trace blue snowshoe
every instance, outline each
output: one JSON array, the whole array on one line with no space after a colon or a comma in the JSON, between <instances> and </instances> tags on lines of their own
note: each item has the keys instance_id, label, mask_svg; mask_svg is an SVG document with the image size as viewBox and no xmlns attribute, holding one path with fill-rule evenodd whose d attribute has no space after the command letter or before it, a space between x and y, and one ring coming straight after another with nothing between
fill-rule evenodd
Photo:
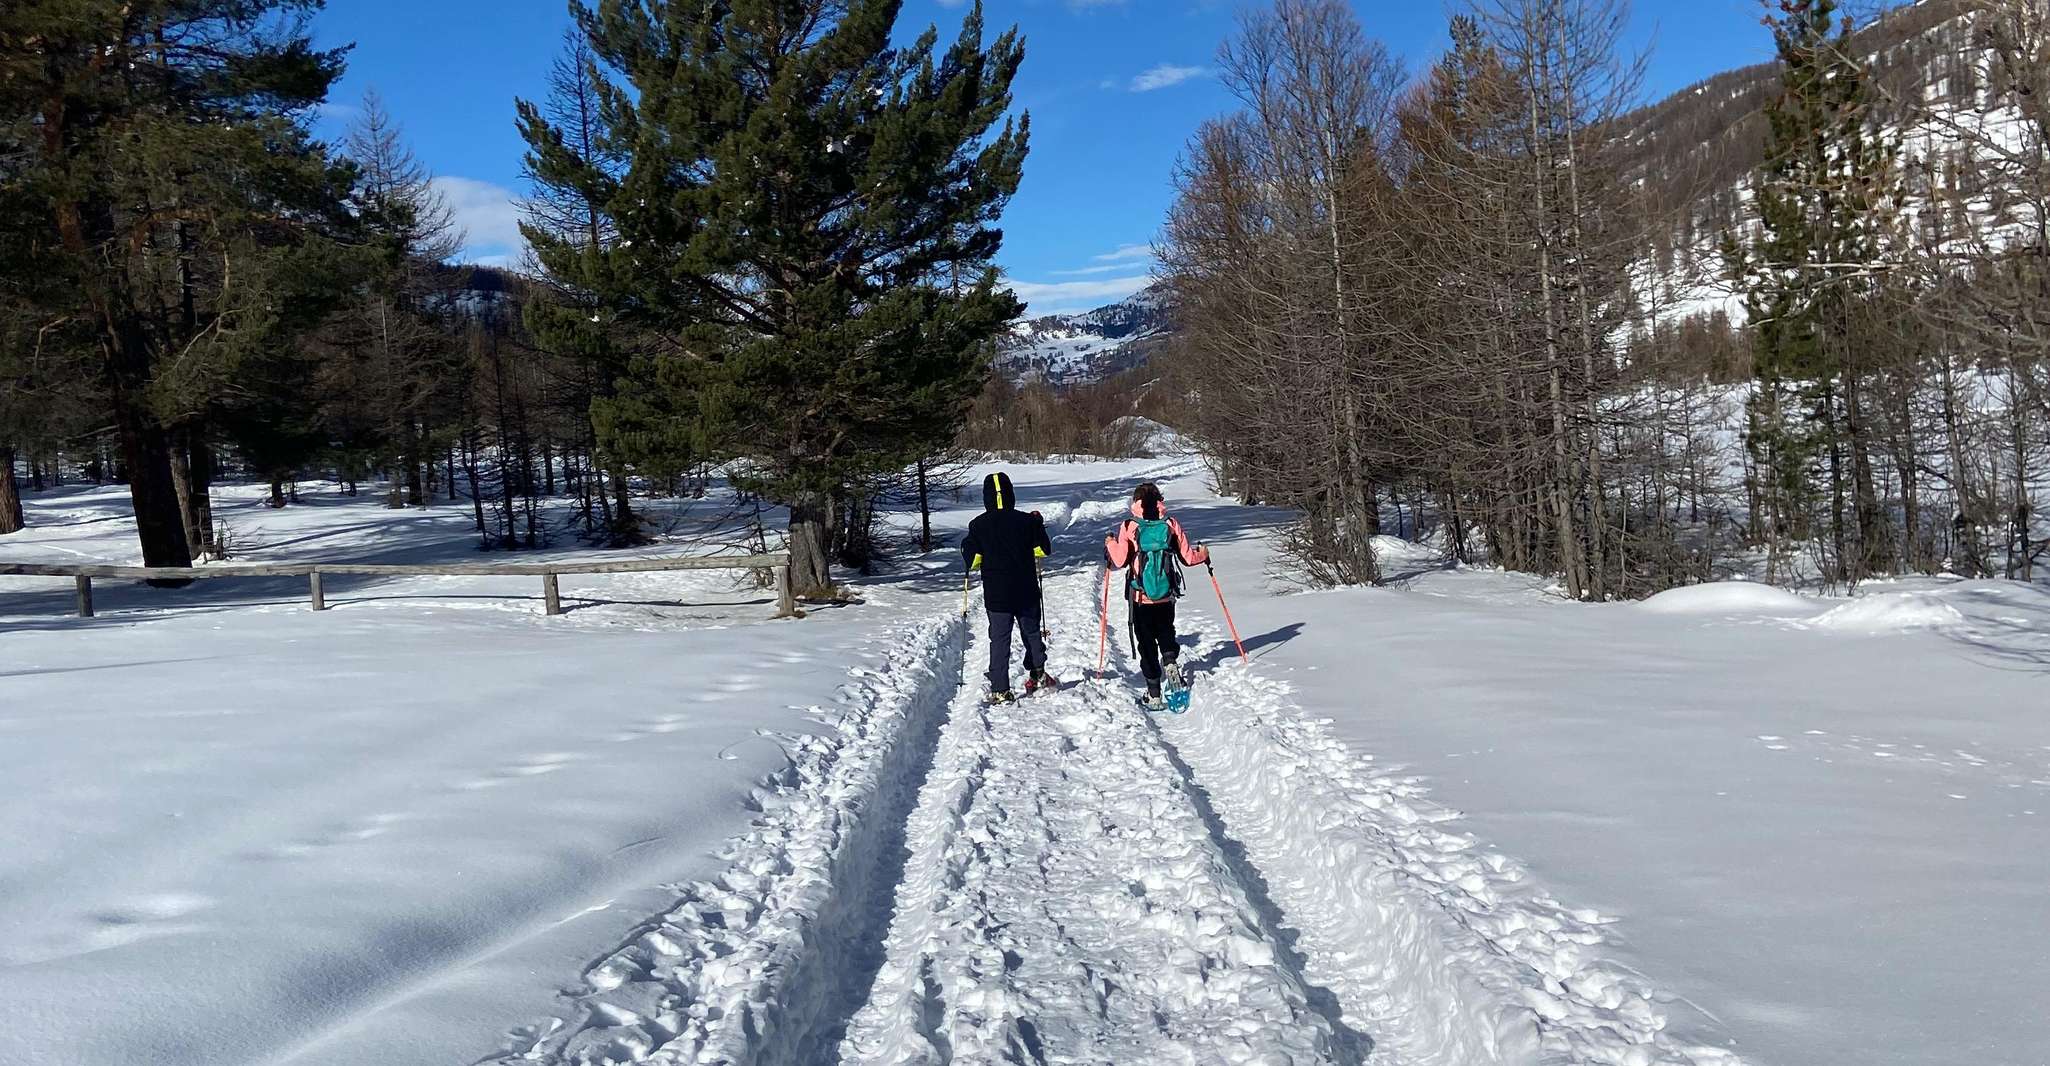
<instances>
[{"instance_id":1,"label":"blue snowshoe","mask_svg":"<svg viewBox=\"0 0 2050 1066\"><path fill-rule=\"evenodd\" d=\"M1190 704L1191 695L1187 678L1179 664L1170 666L1166 671L1164 706L1171 713L1179 714L1186 712Z\"/></svg>"}]
</instances>

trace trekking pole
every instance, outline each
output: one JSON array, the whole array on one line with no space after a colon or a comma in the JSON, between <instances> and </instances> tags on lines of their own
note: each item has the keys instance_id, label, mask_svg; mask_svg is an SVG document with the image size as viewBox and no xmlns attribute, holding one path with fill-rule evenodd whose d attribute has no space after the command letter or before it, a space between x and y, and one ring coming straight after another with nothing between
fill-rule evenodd
<instances>
[{"instance_id":1,"label":"trekking pole","mask_svg":"<svg viewBox=\"0 0 2050 1066\"><path fill-rule=\"evenodd\" d=\"M971 573L964 568L963 587L963 599L961 615L965 619L969 612Z\"/></svg>"},{"instance_id":2,"label":"trekking pole","mask_svg":"<svg viewBox=\"0 0 2050 1066\"><path fill-rule=\"evenodd\" d=\"M1042 559L1035 554L1034 562L1035 566L1035 586L1040 596L1041 602L1041 635L1043 640L1050 639L1050 630L1043 604L1043 575L1041 567Z\"/></svg>"},{"instance_id":3,"label":"trekking pole","mask_svg":"<svg viewBox=\"0 0 2050 1066\"><path fill-rule=\"evenodd\" d=\"M1102 609L1100 617L1099 648L1099 677L1105 676L1107 665L1107 642L1108 602L1111 580L1111 569L1106 565L1104 572L1104 578L1102 598Z\"/></svg>"},{"instance_id":4,"label":"trekking pole","mask_svg":"<svg viewBox=\"0 0 2050 1066\"><path fill-rule=\"evenodd\" d=\"M1244 646L1231 616L1213 566L1206 560L1205 564L1220 604L1224 616L1242 660L1249 662Z\"/></svg>"}]
</instances>

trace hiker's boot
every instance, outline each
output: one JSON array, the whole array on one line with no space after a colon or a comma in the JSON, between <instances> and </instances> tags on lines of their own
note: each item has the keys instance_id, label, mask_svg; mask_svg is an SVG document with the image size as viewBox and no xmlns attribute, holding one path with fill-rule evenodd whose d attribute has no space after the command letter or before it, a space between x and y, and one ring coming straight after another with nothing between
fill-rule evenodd
<instances>
[{"instance_id":1,"label":"hiker's boot","mask_svg":"<svg viewBox=\"0 0 2050 1066\"><path fill-rule=\"evenodd\" d=\"M1016 697L1010 690L1006 689L990 691L987 696L987 702L994 705L1009 704L1015 702Z\"/></svg>"},{"instance_id":2,"label":"hiker's boot","mask_svg":"<svg viewBox=\"0 0 2050 1066\"><path fill-rule=\"evenodd\" d=\"M1148 679L1146 685L1146 694L1144 702L1149 708L1158 708L1164 706L1161 681L1157 679Z\"/></svg>"},{"instance_id":3,"label":"hiker's boot","mask_svg":"<svg viewBox=\"0 0 2050 1066\"><path fill-rule=\"evenodd\" d=\"M1183 668L1178 662L1171 661L1165 664L1163 680L1165 689L1170 694L1187 688L1187 676Z\"/></svg>"},{"instance_id":4,"label":"hiker's boot","mask_svg":"<svg viewBox=\"0 0 2050 1066\"><path fill-rule=\"evenodd\" d=\"M1025 684L1025 694L1030 695L1036 692L1057 690L1060 682L1043 669L1032 670Z\"/></svg>"}]
</instances>

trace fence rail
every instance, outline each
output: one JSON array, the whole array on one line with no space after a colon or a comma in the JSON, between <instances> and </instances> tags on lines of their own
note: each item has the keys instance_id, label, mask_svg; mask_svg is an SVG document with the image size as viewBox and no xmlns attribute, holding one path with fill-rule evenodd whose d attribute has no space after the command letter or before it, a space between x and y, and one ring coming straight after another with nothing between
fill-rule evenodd
<instances>
[{"instance_id":1,"label":"fence rail","mask_svg":"<svg viewBox=\"0 0 2050 1066\"><path fill-rule=\"evenodd\" d=\"M395 564L362 563L234 564L190 568L76 564L0 563L0 576L72 577L76 583L78 616L93 617L92 581L96 578L181 581L257 577L307 577L311 609L326 610L322 575L421 576L540 576L546 615L560 615L559 575L634 573L715 569L773 569L779 618L798 616L791 588L788 552L742 556L688 557L557 563L503 563Z\"/></svg>"}]
</instances>

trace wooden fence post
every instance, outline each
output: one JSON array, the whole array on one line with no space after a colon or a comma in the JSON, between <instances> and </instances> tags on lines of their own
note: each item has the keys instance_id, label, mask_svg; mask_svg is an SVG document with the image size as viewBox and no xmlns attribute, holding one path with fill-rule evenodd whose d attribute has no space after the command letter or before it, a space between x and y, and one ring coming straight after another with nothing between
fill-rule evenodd
<instances>
[{"instance_id":1,"label":"wooden fence post","mask_svg":"<svg viewBox=\"0 0 2050 1066\"><path fill-rule=\"evenodd\" d=\"M543 575L543 586L545 613L550 616L560 615L561 611L558 580L556 573L550 572Z\"/></svg>"},{"instance_id":2,"label":"wooden fence post","mask_svg":"<svg viewBox=\"0 0 2050 1066\"><path fill-rule=\"evenodd\" d=\"M790 567L787 562L774 568L774 574L777 593L778 611L777 617L793 617L797 613L792 593Z\"/></svg>"},{"instance_id":3,"label":"wooden fence post","mask_svg":"<svg viewBox=\"0 0 2050 1066\"><path fill-rule=\"evenodd\" d=\"M316 612L325 610L322 574L316 569L309 572L309 584L311 608Z\"/></svg>"},{"instance_id":4,"label":"wooden fence post","mask_svg":"<svg viewBox=\"0 0 2050 1066\"><path fill-rule=\"evenodd\" d=\"M84 618L94 617L94 611L91 578L85 575L77 575L76 580L76 598L77 616Z\"/></svg>"}]
</instances>

